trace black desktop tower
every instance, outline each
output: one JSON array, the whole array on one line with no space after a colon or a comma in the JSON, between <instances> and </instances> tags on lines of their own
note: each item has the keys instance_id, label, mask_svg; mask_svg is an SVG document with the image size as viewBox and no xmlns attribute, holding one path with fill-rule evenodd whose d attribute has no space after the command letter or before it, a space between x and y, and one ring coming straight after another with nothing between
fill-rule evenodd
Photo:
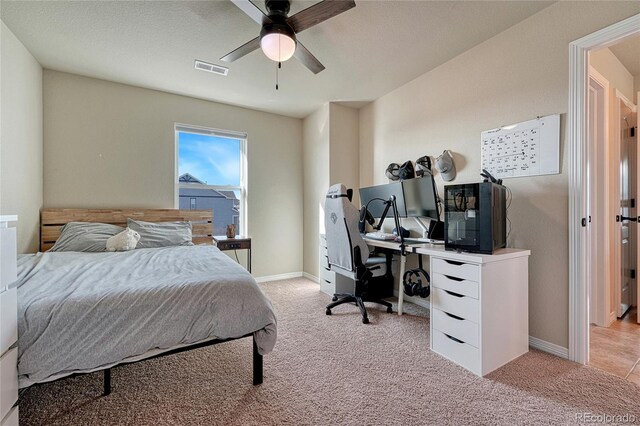
<instances>
[{"instance_id":1,"label":"black desktop tower","mask_svg":"<svg viewBox=\"0 0 640 426\"><path fill-rule=\"evenodd\" d=\"M444 237L446 249L457 250L487 254L491 254L497 249L506 247L506 187L490 182L477 183L445 186L445 224Z\"/></svg>"}]
</instances>

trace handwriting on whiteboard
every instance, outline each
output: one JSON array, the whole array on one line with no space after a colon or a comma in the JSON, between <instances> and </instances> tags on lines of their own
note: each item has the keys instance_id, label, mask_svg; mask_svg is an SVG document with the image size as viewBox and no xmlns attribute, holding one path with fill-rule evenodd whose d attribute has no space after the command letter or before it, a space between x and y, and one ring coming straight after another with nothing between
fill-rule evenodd
<instances>
[{"instance_id":1,"label":"handwriting on whiteboard","mask_svg":"<svg viewBox=\"0 0 640 426\"><path fill-rule=\"evenodd\" d=\"M514 125L482 132L481 138L482 144L481 149L482 167L498 178L528 176L559 173L559 116L555 115L536 119Z\"/></svg>"}]
</instances>

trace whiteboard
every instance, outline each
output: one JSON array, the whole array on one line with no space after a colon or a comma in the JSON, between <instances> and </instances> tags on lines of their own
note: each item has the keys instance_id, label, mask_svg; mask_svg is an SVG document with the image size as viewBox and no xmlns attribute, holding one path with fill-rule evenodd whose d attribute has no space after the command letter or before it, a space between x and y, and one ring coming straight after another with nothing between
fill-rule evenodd
<instances>
[{"instance_id":1,"label":"whiteboard","mask_svg":"<svg viewBox=\"0 0 640 426\"><path fill-rule=\"evenodd\" d=\"M512 125L481 132L481 168L488 170L495 178L504 178L556 174L560 172L559 168L560 114L555 114Z\"/></svg>"}]
</instances>

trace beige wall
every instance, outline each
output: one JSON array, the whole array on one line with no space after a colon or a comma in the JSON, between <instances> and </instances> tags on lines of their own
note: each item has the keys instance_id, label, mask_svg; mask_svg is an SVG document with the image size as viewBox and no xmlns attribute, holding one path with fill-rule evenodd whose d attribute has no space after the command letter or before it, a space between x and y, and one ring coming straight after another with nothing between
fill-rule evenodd
<instances>
[{"instance_id":1,"label":"beige wall","mask_svg":"<svg viewBox=\"0 0 640 426\"><path fill-rule=\"evenodd\" d=\"M304 272L318 278L319 234L324 231L323 223L324 217L323 213L324 197L329 186L330 154L329 145L330 141L329 104L327 103L303 120L303 126L304 143L303 152L304 184Z\"/></svg>"},{"instance_id":2,"label":"beige wall","mask_svg":"<svg viewBox=\"0 0 640 426\"><path fill-rule=\"evenodd\" d=\"M605 48L589 53L589 64L604 77L609 81L611 88L617 89L628 99L633 101L634 97L634 77L608 48Z\"/></svg>"},{"instance_id":3,"label":"beige wall","mask_svg":"<svg viewBox=\"0 0 640 426\"><path fill-rule=\"evenodd\" d=\"M303 120L304 145L303 155L304 179L304 272L318 278L319 265L318 260L319 235L324 232L324 218L323 209L326 192L329 186L336 183L343 183L349 188L354 188L354 203L358 205L359 171L359 114L357 110L335 103L327 103Z\"/></svg>"},{"instance_id":4,"label":"beige wall","mask_svg":"<svg viewBox=\"0 0 640 426\"><path fill-rule=\"evenodd\" d=\"M359 115L357 110L335 103L330 103L330 185L337 183L343 183L348 188L354 188L353 204L359 205L359 195L358 191L359 185Z\"/></svg>"},{"instance_id":5,"label":"beige wall","mask_svg":"<svg viewBox=\"0 0 640 426\"><path fill-rule=\"evenodd\" d=\"M212 102L48 70L44 70L44 207L113 207L174 208L176 155L174 122L244 132L248 133L248 227L253 243L252 263L254 275L259 277L302 271L302 120Z\"/></svg>"},{"instance_id":6,"label":"beige wall","mask_svg":"<svg viewBox=\"0 0 640 426\"><path fill-rule=\"evenodd\" d=\"M1 22L0 37L1 73L0 162L0 214L16 214L20 217L17 225L18 253L34 252L38 250L39 234L39 214L43 199L43 181L42 166L43 162L42 109L42 70L41 66L7 27Z\"/></svg>"},{"instance_id":7,"label":"beige wall","mask_svg":"<svg viewBox=\"0 0 640 426\"><path fill-rule=\"evenodd\" d=\"M637 94L640 92L640 75L635 75L637 76L634 76L634 102L637 106L640 102L640 95Z\"/></svg>"},{"instance_id":8,"label":"beige wall","mask_svg":"<svg viewBox=\"0 0 640 426\"><path fill-rule=\"evenodd\" d=\"M480 181L480 134L483 130L531 119L539 115L561 113L561 173L557 175L509 179L504 182L513 190L513 201L508 212L512 227L508 242L511 247L531 248L529 298L530 335L564 347L568 347L568 206L566 113L568 106L568 44L574 40L640 12L640 3L559 2L368 105L360 113L360 151L371 153L372 159L367 165L361 156L361 184L371 177L375 184L386 183L384 172L388 163L415 159L426 154L434 156L449 148L457 154L458 177L453 183ZM436 175L440 193L444 182Z\"/></svg>"}]
</instances>

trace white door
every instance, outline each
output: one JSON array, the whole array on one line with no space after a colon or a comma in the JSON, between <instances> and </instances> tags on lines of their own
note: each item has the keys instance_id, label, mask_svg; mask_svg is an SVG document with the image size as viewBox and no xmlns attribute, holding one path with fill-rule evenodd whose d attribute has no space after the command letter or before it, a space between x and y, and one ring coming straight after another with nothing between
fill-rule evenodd
<instances>
[{"instance_id":1,"label":"white door","mask_svg":"<svg viewBox=\"0 0 640 426\"><path fill-rule=\"evenodd\" d=\"M587 117L588 131L588 145L587 154L589 166L586 171L590 188L587 195L589 225L587 231L589 257L587 282L589 283L590 297L589 322L596 325L605 327L609 325L611 300L610 281L610 234L609 230L612 226L610 213L609 186L609 153L608 146L609 82L593 68L589 66L588 105Z\"/></svg>"},{"instance_id":2,"label":"white door","mask_svg":"<svg viewBox=\"0 0 640 426\"><path fill-rule=\"evenodd\" d=\"M636 202L640 204L640 146L638 146L638 142L640 139L638 136L638 125L640 122L640 108L637 108L635 119L635 125L633 133L636 157L635 169L636 181L635 191L636 195ZM640 269L640 249L638 246L640 243L640 211L637 207L635 211L637 221L636 224L636 242L635 246L636 250L636 267ZM640 309L640 289L638 283L640 280L636 278L636 285L635 289L636 297L636 306L639 311ZM637 101L640 105L640 91L637 94ZM637 321L640 325L640 311L637 315ZM636 271L636 276L639 274Z\"/></svg>"},{"instance_id":3,"label":"white door","mask_svg":"<svg viewBox=\"0 0 640 426\"><path fill-rule=\"evenodd\" d=\"M635 204L635 162L636 153L634 140L636 115L635 106L618 93L619 103L618 133L619 147L619 212L616 220L619 224L619 253L620 265L618 271L619 286L617 290L617 317L621 318L635 302L632 298L635 294L636 246L637 218Z\"/></svg>"},{"instance_id":4,"label":"white door","mask_svg":"<svg viewBox=\"0 0 640 426\"><path fill-rule=\"evenodd\" d=\"M620 143L620 206L620 242L621 266L619 270L620 276L620 298L617 316L619 318L623 316L631 306L631 279L630 266L631 262L630 219L631 201L629 184L630 176L629 140L628 136L629 128L627 124L628 120L623 107L620 128L621 132Z\"/></svg>"}]
</instances>

